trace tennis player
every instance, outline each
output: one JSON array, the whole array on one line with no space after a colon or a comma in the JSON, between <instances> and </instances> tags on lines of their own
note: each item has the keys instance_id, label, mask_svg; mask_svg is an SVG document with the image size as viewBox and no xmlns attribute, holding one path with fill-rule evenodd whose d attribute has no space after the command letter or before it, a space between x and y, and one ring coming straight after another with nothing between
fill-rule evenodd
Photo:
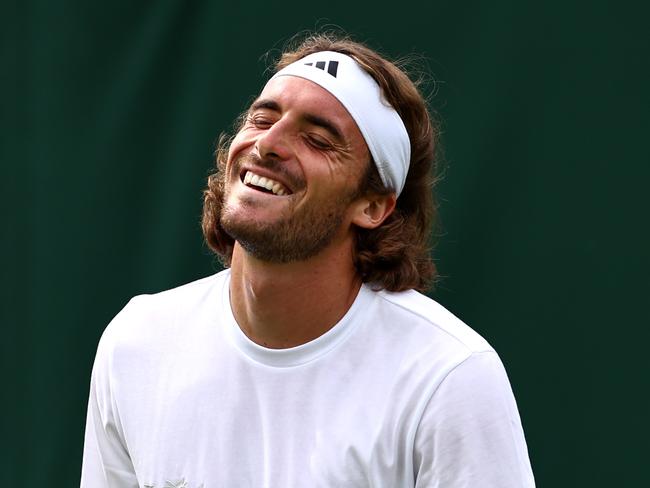
<instances>
[{"instance_id":1,"label":"tennis player","mask_svg":"<svg viewBox=\"0 0 650 488\"><path fill-rule=\"evenodd\" d=\"M429 239L436 212L432 190L438 131L416 86L400 68L364 45L326 35L315 35L283 53L272 76L240 121L235 136L220 140L215 169L205 191L203 229L207 242L227 268L217 274L162 293L134 297L109 325L101 338L94 364L88 410L81 485L85 488L313 488L427 488L529 488L534 482L518 411L505 370L496 352L482 337L437 303L419 292L427 289L436 273L429 254Z\"/></svg>"}]
</instances>

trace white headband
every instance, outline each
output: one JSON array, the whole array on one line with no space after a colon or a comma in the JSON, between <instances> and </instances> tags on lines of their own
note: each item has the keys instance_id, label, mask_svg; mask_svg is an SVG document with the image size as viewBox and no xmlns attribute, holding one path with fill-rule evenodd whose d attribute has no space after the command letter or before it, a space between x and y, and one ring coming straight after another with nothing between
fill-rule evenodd
<instances>
[{"instance_id":1,"label":"white headband","mask_svg":"<svg viewBox=\"0 0 650 488\"><path fill-rule=\"evenodd\" d=\"M384 185L388 188L395 190L398 197L403 188L410 163L410 143L407 131L399 115L382 97L380 88L373 78L350 57L341 53L329 51L321 51L307 56L285 67L275 74L271 79L281 76L297 76L314 82L334 95L348 111L358 126L368 146Z\"/></svg>"}]
</instances>

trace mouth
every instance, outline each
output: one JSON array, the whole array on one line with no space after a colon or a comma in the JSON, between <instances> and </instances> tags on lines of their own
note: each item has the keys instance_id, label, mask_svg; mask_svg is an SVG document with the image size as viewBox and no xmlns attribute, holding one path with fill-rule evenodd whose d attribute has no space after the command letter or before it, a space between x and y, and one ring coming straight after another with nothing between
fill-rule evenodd
<instances>
[{"instance_id":1,"label":"mouth","mask_svg":"<svg viewBox=\"0 0 650 488\"><path fill-rule=\"evenodd\" d=\"M283 196L290 195L292 192L284 184L271 178L259 175L249 170L245 170L240 176L242 183L248 187L261 192L278 196Z\"/></svg>"}]
</instances>

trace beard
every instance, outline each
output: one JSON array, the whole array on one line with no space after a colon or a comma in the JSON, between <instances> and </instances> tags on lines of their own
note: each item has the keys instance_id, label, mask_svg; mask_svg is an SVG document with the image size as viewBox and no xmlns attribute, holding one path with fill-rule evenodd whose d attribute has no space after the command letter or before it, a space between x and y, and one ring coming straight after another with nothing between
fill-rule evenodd
<instances>
[{"instance_id":1,"label":"beard","mask_svg":"<svg viewBox=\"0 0 650 488\"><path fill-rule=\"evenodd\" d=\"M329 202L309 202L299 210L294 203L287 205L280 216L271 222L239 217L236 208L228 203L228 190L224 195L220 218L220 225L224 231L240 244L245 251L260 260L273 263L286 263L303 261L317 255L331 243L340 228L349 205L358 195L358 190L332 198ZM284 168L279 168L274 160L263 161L256 158L252 160L255 165L284 173L296 184L295 188L304 188L304 183L286 174ZM235 205L253 208L260 202L241 200ZM242 160L233 162L233 173L238 175Z\"/></svg>"}]
</instances>

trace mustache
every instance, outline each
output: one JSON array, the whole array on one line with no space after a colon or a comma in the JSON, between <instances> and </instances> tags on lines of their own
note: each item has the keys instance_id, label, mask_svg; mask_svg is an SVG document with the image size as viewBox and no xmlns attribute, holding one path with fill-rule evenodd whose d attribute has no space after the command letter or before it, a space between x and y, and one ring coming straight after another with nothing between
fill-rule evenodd
<instances>
[{"instance_id":1,"label":"mustache","mask_svg":"<svg viewBox=\"0 0 650 488\"><path fill-rule=\"evenodd\" d=\"M289 171L283 163L273 158L262 158L255 154L247 154L237 157L233 162L234 168L238 174L241 173L241 170L244 165L252 167L264 168L276 174L281 175L283 180L290 186L293 191L301 189L306 185L302 177L295 175Z\"/></svg>"}]
</instances>

